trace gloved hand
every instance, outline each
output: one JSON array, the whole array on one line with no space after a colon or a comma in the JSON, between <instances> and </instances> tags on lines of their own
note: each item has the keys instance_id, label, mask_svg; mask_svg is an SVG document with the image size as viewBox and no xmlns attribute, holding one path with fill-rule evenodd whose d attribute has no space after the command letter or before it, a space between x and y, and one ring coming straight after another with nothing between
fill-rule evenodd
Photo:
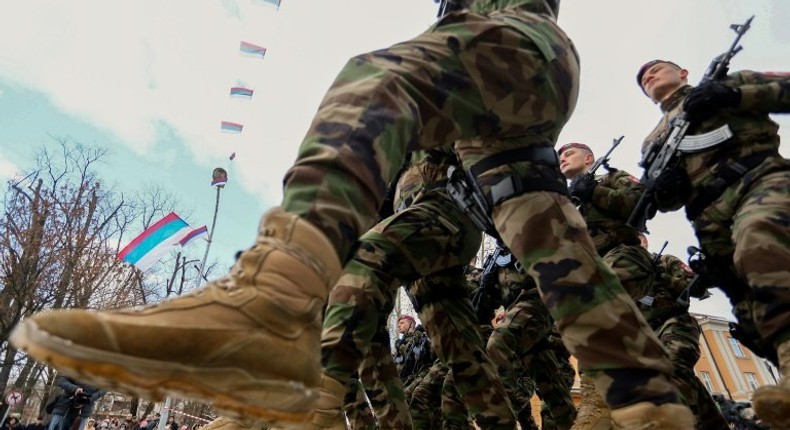
<instances>
[{"instance_id":1,"label":"gloved hand","mask_svg":"<svg viewBox=\"0 0 790 430\"><path fill-rule=\"evenodd\" d=\"M740 104L741 98L741 93L739 89L722 84L714 81L695 88L688 94L684 102L684 108L687 120L693 123L697 123L713 116L719 109L730 108L735 108Z\"/></svg>"},{"instance_id":2,"label":"gloved hand","mask_svg":"<svg viewBox=\"0 0 790 430\"><path fill-rule=\"evenodd\" d=\"M598 184L593 175L589 173L585 173L578 176L572 180L569 186L569 192L574 203L578 205L589 202L592 198L593 193L595 188Z\"/></svg>"},{"instance_id":3,"label":"gloved hand","mask_svg":"<svg viewBox=\"0 0 790 430\"><path fill-rule=\"evenodd\" d=\"M685 201L688 196L691 185L690 180L686 171L683 167L679 166L666 167L662 174L656 180L656 196L658 201Z\"/></svg>"}]
</instances>

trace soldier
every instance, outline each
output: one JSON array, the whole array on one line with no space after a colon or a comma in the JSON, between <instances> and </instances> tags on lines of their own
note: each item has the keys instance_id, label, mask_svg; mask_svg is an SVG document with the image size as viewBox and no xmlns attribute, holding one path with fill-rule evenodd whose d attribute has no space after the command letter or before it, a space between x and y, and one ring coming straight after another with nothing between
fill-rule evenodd
<instances>
[{"instance_id":1,"label":"soldier","mask_svg":"<svg viewBox=\"0 0 790 430\"><path fill-rule=\"evenodd\" d=\"M486 264L486 270L481 277L481 288L491 288L502 293L506 315L494 329L488 340L486 350L492 361L496 364L498 373L506 388L514 405L521 405L518 418L522 428L534 428L529 401L532 393L527 396L520 386L521 375L531 378L541 398L548 403L546 410L546 420L561 429L569 429L577 415L570 393L572 383L567 385L568 378L560 374L559 362L548 347L548 338L554 330L554 323L546 307L541 300L535 282L521 271L511 253L505 249L488 257L498 256L493 264ZM492 315L481 315L483 320L489 320ZM485 284L494 282L499 288Z\"/></svg>"},{"instance_id":2,"label":"soldier","mask_svg":"<svg viewBox=\"0 0 790 430\"><path fill-rule=\"evenodd\" d=\"M698 429L725 429L728 425L710 394L695 374L694 368L700 357L699 339L702 334L702 330L697 320L689 313L690 297L703 298L709 282L706 278L698 276L689 266L672 254L652 255L656 266L656 281L650 294L639 300L639 307L668 352L674 369L672 380L679 389L684 399L698 419ZM643 246L647 249L648 244L646 236L641 235Z\"/></svg>"},{"instance_id":3,"label":"soldier","mask_svg":"<svg viewBox=\"0 0 790 430\"><path fill-rule=\"evenodd\" d=\"M756 340L758 350L765 349L764 355L777 352L780 370L784 377L778 385L760 387L753 396L754 407L759 417L773 428L790 428L790 274L787 270L790 263L790 162L779 155L778 127L768 113L790 113L790 74L741 71L697 87L688 85L688 71L670 61L655 60L642 65L637 74L637 82L644 93L661 108L663 116L656 127L646 138L642 148L643 154L664 141L674 118L684 111L690 124L687 135L698 135L723 128L730 132L706 147L682 143L679 164L663 173L656 181L655 203L659 211L670 211L685 207L687 219L691 221L715 283L728 295L741 328L748 332L745 343Z\"/></svg>"},{"instance_id":4,"label":"soldier","mask_svg":"<svg viewBox=\"0 0 790 430\"><path fill-rule=\"evenodd\" d=\"M595 176L588 170L595 161L594 154L588 145L581 143L569 143L559 147L560 167L565 177L571 180L569 188L571 194L586 222L588 230L598 253L606 264L613 269L628 294L635 300L644 296L650 291L654 278L654 269L649 252L640 245L639 231L625 224L644 189L637 178L624 171L612 169L606 174ZM574 430L603 429L611 427L610 411L588 377L582 375L582 398Z\"/></svg>"},{"instance_id":5,"label":"soldier","mask_svg":"<svg viewBox=\"0 0 790 430\"><path fill-rule=\"evenodd\" d=\"M398 326L403 335L395 344L395 361L404 384L408 384L404 393L407 400L433 361L431 347L450 369L455 369L455 379L459 394L480 426L484 428L515 428L515 420L493 366L486 358L484 341L476 326L463 273L466 264L479 248L481 233L450 199L445 188L448 168L458 162L451 150L415 151L395 186L393 200L394 214L381 220L374 228L360 238L360 246L354 257L345 267L343 275L330 294L322 336L322 359L325 371L324 384L346 383L366 352L371 330L379 323L381 315L388 315L393 306L395 292L401 284L410 284L409 292L422 321L431 335L431 343L423 331L415 330L415 320L407 315L399 317ZM340 404L327 395L319 402L315 420L323 426L339 421ZM382 427L395 428L394 423L383 423Z\"/></svg>"},{"instance_id":6,"label":"soldier","mask_svg":"<svg viewBox=\"0 0 790 430\"><path fill-rule=\"evenodd\" d=\"M326 94L300 148L296 162L285 176L283 204L263 215L255 245L241 255L230 274L194 294L142 309L95 312L76 310L49 312L27 318L15 329L13 344L63 371L89 378L90 382L121 387L153 400L168 394L210 402L225 412L294 426L311 417L321 382L319 319L324 304L347 259L353 255L359 236L374 224L387 189L409 151L455 145L464 167L483 193L501 238L535 279L567 345L615 409L612 414L624 427L651 426L658 429L686 429L693 426L693 415L681 403L668 377L670 366L659 343L608 267L596 256L581 218L568 199L553 148L561 131L574 109L578 93L579 63L573 43L556 24L560 0L472 0L468 9L449 13L423 33L407 41L351 59ZM154 344L146 334L154 328L160 334ZM591 336L606 342L588 342Z\"/></svg>"}]
</instances>

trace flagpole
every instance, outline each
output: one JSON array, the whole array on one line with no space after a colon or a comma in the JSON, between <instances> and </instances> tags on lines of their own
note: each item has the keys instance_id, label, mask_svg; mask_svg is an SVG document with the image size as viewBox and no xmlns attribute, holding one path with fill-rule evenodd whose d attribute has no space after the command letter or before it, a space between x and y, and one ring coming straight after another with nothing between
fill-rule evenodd
<instances>
[{"instance_id":1,"label":"flagpole","mask_svg":"<svg viewBox=\"0 0 790 430\"><path fill-rule=\"evenodd\" d=\"M224 187L224 183L221 185L216 185L216 197L213 218L211 228L208 233L207 243L203 258L198 269L198 274L196 282L196 287L200 286L203 279L203 273L209 252L213 237L217 218L221 191ZM222 169L226 180L227 178L227 173ZM216 174L218 169L215 169L215 176Z\"/></svg>"}]
</instances>

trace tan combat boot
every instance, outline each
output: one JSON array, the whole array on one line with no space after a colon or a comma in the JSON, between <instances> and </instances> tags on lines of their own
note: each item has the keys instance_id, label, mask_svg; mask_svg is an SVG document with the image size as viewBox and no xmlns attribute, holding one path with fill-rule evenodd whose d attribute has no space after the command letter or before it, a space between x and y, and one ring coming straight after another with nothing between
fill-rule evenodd
<instances>
[{"instance_id":1,"label":"tan combat boot","mask_svg":"<svg viewBox=\"0 0 790 430\"><path fill-rule=\"evenodd\" d=\"M347 429L343 413L343 400L346 393L346 386L333 378L323 375L318 399L315 405L310 422L302 427L306 430L316 430L320 429L343 430Z\"/></svg>"},{"instance_id":2,"label":"tan combat boot","mask_svg":"<svg viewBox=\"0 0 790 430\"><path fill-rule=\"evenodd\" d=\"M208 284L199 291L144 308L97 312L82 310L64 310L42 313L26 319L12 332L11 341L37 359L44 361L85 383L130 392L151 400L161 399L167 395L211 402L226 415L271 423L299 423L309 419L321 379L320 344L322 312L329 290L339 276L341 264L333 246L322 232L297 216L276 207L263 217L255 245L241 255L228 276Z\"/></svg>"},{"instance_id":3,"label":"tan combat boot","mask_svg":"<svg viewBox=\"0 0 790 430\"><path fill-rule=\"evenodd\" d=\"M613 428L608 405L604 402L603 397L599 394L594 385L592 379L582 374L580 376L581 402L578 409L577 416L570 430L608 430Z\"/></svg>"},{"instance_id":4,"label":"tan combat boot","mask_svg":"<svg viewBox=\"0 0 790 430\"><path fill-rule=\"evenodd\" d=\"M752 403L756 414L768 427L778 430L786 429L790 429L790 341L785 341L777 347L777 351L780 371L782 378L778 384L759 387L753 395Z\"/></svg>"},{"instance_id":5,"label":"tan combat boot","mask_svg":"<svg viewBox=\"0 0 790 430\"><path fill-rule=\"evenodd\" d=\"M681 404L673 404L669 403L660 405L656 405L648 402L641 402L636 404L612 410L611 417L616 429L631 430L695 430L696 426L695 418L689 408Z\"/></svg>"}]
</instances>

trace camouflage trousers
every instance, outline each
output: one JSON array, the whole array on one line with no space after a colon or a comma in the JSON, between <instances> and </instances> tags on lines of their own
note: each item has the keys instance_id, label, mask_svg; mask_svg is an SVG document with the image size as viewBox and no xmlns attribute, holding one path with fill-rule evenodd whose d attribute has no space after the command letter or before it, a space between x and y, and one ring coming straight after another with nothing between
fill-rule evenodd
<instances>
[{"instance_id":1,"label":"camouflage trousers","mask_svg":"<svg viewBox=\"0 0 790 430\"><path fill-rule=\"evenodd\" d=\"M412 423L403 387L390 351L390 343L389 334L386 328L386 322L382 320L377 331L369 344L369 349L363 358L358 369L358 378L353 378L346 382L347 391L344 406L345 413L354 430L389 428L412 428Z\"/></svg>"},{"instance_id":2,"label":"camouflage trousers","mask_svg":"<svg viewBox=\"0 0 790 430\"><path fill-rule=\"evenodd\" d=\"M538 396L542 399L541 414L541 429L546 430L565 430L571 427L576 417L577 408L572 399L571 392L575 379L576 372L570 362L570 354L558 336L551 335L535 347L536 351L525 365L529 369L534 369L530 373L535 381Z\"/></svg>"},{"instance_id":3,"label":"camouflage trousers","mask_svg":"<svg viewBox=\"0 0 790 430\"><path fill-rule=\"evenodd\" d=\"M283 208L320 228L335 246L341 259L349 258L360 234L372 226L389 185L409 150L455 145L465 169L483 159L512 149L539 146L552 148L575 106L578 93L579 61L572 43L551 19L509 9L488 16L474 13L451 14L424 33L386 49L364 54L350 60L327 92L302 143L295 163L285 176ZM671 368L660 344L616 278L597 255L580 214L567 198L555 193L534 191L503 201L491 213L501 237L536 281L567 346L615 407L646 401L660 403L678 400L667 375ZM518 176L528 184L545 178L540 164L523 160L479 174L478 181L486 194L504 173ZM529 35L539 33L552 43L535 42ZM352 295L340 292L341 302L349 303ZM458 381L465 376L453 370ZM359 270L352 259L352 273Z\"/></svg>"},{"instance_id":4,"label":"camouflage trousers","mask_svg":"<svg viewBox=\"0 0 790 430\"><path fill-rule=\"evenodd\" d=\"M424 193L408 208L382 221L360 238L360 245L354 257L347 263L339 280L330 293L322 335L322 361L326 374L344 383L350 379L367 352L367 344L381 325L381 317L392 311L394 294L401 283L413 282L412 292L419 305L418 313L430 336L435 353L454 371L457 390L481 428L514 428L515 420L501 383L496 376L495 369L485 355L485 345L476 322L463 275L463 268L476 252L482 236L453 204L436 193Z\"/></svg>"},{"instance_id":5,"label":"camouflage trousers","mask_svg":"<svg viewBox=\"0 0 790 430\"><path fill-rule=\"evenodd\" d=\"M453 381L452 374L447 366L437 359L433 364L426 375L414 389L409 403L415 429L468 430L470 426L467 409L458 394Z\"/></svg>"},{"instance_id":6,"label":"camouflage trousers","mask_svg":"<svg viewBox=\"0 0 790 430\"><path fill-rule=\"evenodd\" d=\"M567 375L562 375L559 360L550 347L548 339L554 328L553 321L537 290L533 289L521 292L514 303L509 306L501 323L495 328L488 341L487 352L494 363L513 403L517 408L521 407L518 416L522 426L529 428L532 424L530 400L531 394L525 398L526 393L519 384L521 377L526 376L532 379L541 398L546 404L545 417L542 413L543 423L551 423L549 427L568 429L573 424L576 409L571 397L570 390L573 383L573 373L568 381Z\"/></svg>"},{"instance_id":7,"label":"camouflage trousers","mask_svg":"<svg viewBox=\"0 0 790 430\"><path fill-rule=\"evenodd\" d=\"M729 427L714 400L702 383L695 375L694 368L700 357L699 341L702 331L696 319L687 313L676 316L670 317L657 329L656 333L668 352L674 369L672 380L678 388L685 402L691 409L697 418L697 424L699 429L725 429Z\"/></svg>"},{"instance_id":8,"label":"camouflage trousers","mask_svg":"<svg viewBox=\"0 0 790 430\"><path fill-rule=\"evenodd\" d=\"M790 161L777 158L767 160L755 169L747 173L741 181L727 189L721 197L704 210L693 223L694 230L709 261L715 267L710 271L716 275L727 271L749 285L748 291L728 293L733 304L745 302L737 316L742 324L755 325L760 337L769 345L774 345L790 339L790 253ZM727 285L727 279L720 279L720 283Z\"/></svg>"}]
</instances>

